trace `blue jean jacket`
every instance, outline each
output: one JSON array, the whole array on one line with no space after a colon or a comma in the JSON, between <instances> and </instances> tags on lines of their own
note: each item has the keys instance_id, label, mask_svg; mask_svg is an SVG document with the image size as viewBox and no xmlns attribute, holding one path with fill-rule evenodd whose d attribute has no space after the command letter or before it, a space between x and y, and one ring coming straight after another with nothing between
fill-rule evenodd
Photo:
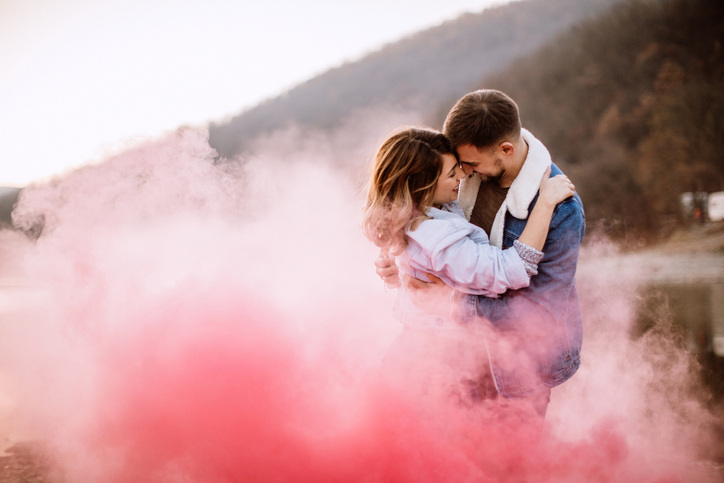
<instances>
[{"instance_id":1,"label":"blue jean jacket","mask_svg":"<svg viewBox=\"0 0 724 483\"><path fill-rule=\"evenodd\" d=\"M575 282L575 275L579 250L585 231L585 217L582 203L577 194L556 206L543 250L544 256L538 267L538 274L532 277L529 287L507 293L498 299L472 295L466 299L468 321L476 320L492 328L488 346L492 374L499 393L507 397L524 397L547 387L559 385L571 377L579 367L582 342L582 317ZM515 218L507 212L504 227L503 248L509 248L521 234L527 221ZM562 172L553 164L551 177ZM537 195L530 205L529 214L537 200Z\"/></svg>"}]
</instances>

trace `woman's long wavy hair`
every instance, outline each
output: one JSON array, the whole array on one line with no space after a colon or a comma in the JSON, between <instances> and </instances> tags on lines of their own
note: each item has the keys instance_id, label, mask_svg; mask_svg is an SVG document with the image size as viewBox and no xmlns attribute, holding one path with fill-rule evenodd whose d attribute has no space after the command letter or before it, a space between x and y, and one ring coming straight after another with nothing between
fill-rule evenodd
<instances>
[{"instance_id":1,"label":"woman's long wavy hair","mask_svg":"<svg viewBox=\"0 0 724 483\"><path fill-rule=\"evenodd\" d=\"M442 156L446 154L457 156L449 141L441 132L430 129L418 128L408 128L393 135L386 140L379 149L375 157L369 184L363 220L363 229L366 236L381 249L393 255L399 254L407 245L405 234L406 229L414 230L419 223L426 218L425 210L432 205L436 184L442 170Z\"/></svg>"}]
</instances>

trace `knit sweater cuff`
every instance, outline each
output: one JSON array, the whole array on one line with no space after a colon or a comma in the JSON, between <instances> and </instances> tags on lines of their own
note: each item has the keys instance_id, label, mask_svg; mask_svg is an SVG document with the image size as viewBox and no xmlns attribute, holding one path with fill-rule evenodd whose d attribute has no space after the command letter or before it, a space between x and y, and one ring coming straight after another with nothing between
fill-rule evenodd
<instances>
[{"instance_id":1,"label":"knit sweater cuff","mask_svg":"<svg viewBox=\"0 0 724 483\"><path fill-rule=\"evenodd\" d=\"M520 257L523 261L527 273L530 277L537 274L538 263L542 260L544 253L516 240L514 242L514 247Z\"/></svg>"}]
</instances>

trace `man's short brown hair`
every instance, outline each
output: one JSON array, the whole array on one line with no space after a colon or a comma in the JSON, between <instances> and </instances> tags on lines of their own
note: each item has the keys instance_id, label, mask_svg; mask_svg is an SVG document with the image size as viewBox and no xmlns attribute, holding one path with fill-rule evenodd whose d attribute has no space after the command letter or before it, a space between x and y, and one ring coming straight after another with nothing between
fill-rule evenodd
<instances>
[{"instance_id":1,"label":"man's short brown hair","mask_svg":"<svg viewBox=\"0 0 724 483\"><path fill-rule=\"evenodd\" d=\"M465 144L471 144L479 149L493 146L505 139L518 139L521 128L518 106L509 96L500 91L491 89L485 89L472 92L461 98L450 111L444 124L443 132L455 147Z\"/></svg>"}]
</instances>

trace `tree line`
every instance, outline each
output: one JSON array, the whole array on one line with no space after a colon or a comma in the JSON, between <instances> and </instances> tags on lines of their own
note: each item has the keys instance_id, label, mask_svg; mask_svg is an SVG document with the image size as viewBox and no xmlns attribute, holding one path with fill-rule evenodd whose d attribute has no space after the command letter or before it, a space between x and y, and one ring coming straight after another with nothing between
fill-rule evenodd
<instances>
[{"instance_id":1,"label":"tree line","mask_svg":"<svg viewBox=\"0 0 724 483\"><path fill-rule=\"evenodd\" d=\"M574 179L585 204L588 219L614 236L654 237L664 235L673 228L687 222L681 202L682 193L724 191L724 12L718 0L634 0L617 5L601 16L585 21L524 59L520 59L503 71L484 78L478 86L502 89L519 102L523 123L545 142L557 163Z\"/></svg>"}]
</instances>

